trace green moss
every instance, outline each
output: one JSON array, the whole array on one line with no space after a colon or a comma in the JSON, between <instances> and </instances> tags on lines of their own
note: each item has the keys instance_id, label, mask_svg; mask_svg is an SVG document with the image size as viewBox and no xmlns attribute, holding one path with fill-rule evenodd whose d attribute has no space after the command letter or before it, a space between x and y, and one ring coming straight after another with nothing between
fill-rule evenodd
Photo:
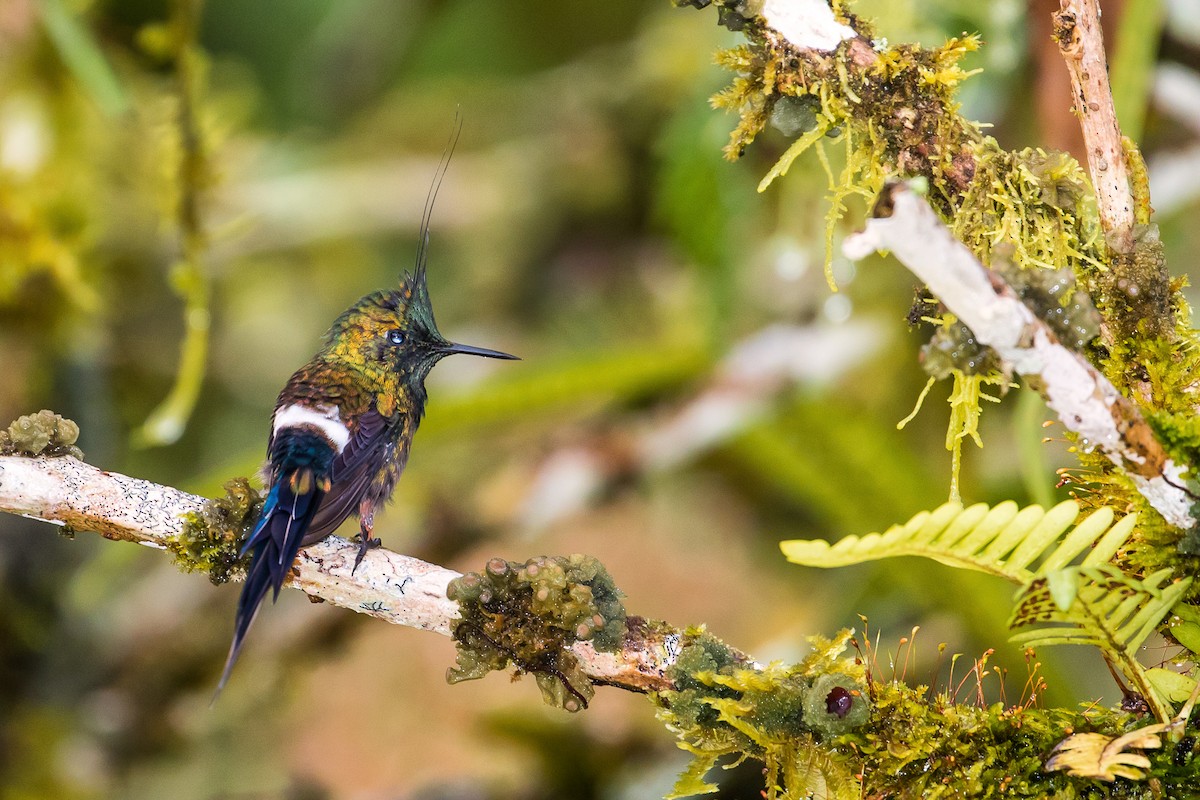
<instances>
[{"instance_id":1,"label":"green moss","mask_svg":"<svg viewBox=\"0 0 1200 800\"><path fill-rule=\"evenodd\" d=\"M36 456L69 456L82 459L84 454L75 444L81 431L76 423L49 410L41 410L35 414L25 415L12 422L5 431L0 431L0 454Z\"/></svg>"},{"instance_id":2,"label":"green moss","mask_svg":"<svg viewBox=\"0 0 1200 800\"><path fill-rule=\"evenodd\" d=\"M240 547L248 536L261 510L262 498L251 486L247 479L239 477L225 483L226 496L208 500L200 512L185 515L183 530L166 545L177 563L183 570L206 572L213 583L219 585L228 581L233 573L248 566L248 557L244 558L239 555Z\"/></svg>"},{"instance_id":3,"label":"green moss","mask_svg":"<svg viewBox=\"0 0 1200 800\"><path fill-rule=\"evenodd\" d=\"M1137 337L1161 338L1175 336L1176 299L1166 267L1165 256L1156 224L1135 225L1135 243L1132 253L1113 253L1109 269L1095 273L1092 277L1092 291L1119 340Z\"/></svg>"},{"instance_id":4,"label":"green moss","mask_svg":"<svg viewBox=\"0 0 1200 800\"><path fill-rule=\"evenodd\" d=\"M450 668L446 677L451 683L481 678L490 671L506 669L511 663L519 673L533 673L546 703L574 712L586 707L595 691L570 648L576 641L591 640L598 650L616 651L626 633L626 614L617 588L603 565L592 556L574 555L567 557L540 556L520 564L497 558L490 560L483 571L462 576L449 584L448 596L459 604L461 619L452 631L457 650L457 666Z\"/></svg>"},{"instance_id":5,"label":"green moss","mask_svg":"<svg viewBox=\"0 0 1200 800\"><path fill-rule=\"evenodd\" d=\"M659 698L660 712L695 759L676 784L675 797L716 790L704 777L722 759L756 758L764 763L767 798L807 798L817 791L828 797L949 798L1153 798L1190 796L1200 774L1193 736L1144 753L1152 762L1145 781L1116 780L1112 785L1045 770L1046 758L1071 733L1099 732L1115 738L1147 723L1142 717L1092 705L1081 711L1020 706L963 704L944 694L895 682L863 684L858 664L842 660L807 684L804 676L817 665L790 667L775 665L759 670L733 668L727 676L700 676L710 684L738 690L736 696L711 697L707 702L718 713L714 723L695 725L676 715L671 693ZM842 691L862 702L844 706ZM840 663L849 669L844 673L835 670Z\"/></svg>"},{"instance_id":6,"label":"green moss","mask_svg":"<svg viewBox=\"0 0 1200 800\"><path fill-rule=\"evenodd\" d=\"M713 674L728 675L739 662L736 652L701 627L685 630L683 646L673 665L668 669L668 677L679 690L699 689L708 686L707 682L700 680L697 676L701 674Z\"/></svg>"},{"instance_id":7,"label":"green moss","mask_svg":"<svg viewBox=\"0 0 1200 800\"><path fill-rule=\"evenodd\" d=\"M1019 269L1009 261L1005 260L993 265L1029 309L1048 326L1063 345L1076 351L1083 351L1100 333L1100 316L1089 295L1077 288L1074 274L1068 266L1055 269Z\"/></svg>"},{"instance_id":8,"label":"green moss","mask_svg":"<svg viewBox=\"0 0 1200 800\"><path fill-rule=\"evenodd\" d=\"M1009 797L1022 798L1062 797L1137 798L1190 796L1198 775L1192 756L1186 769L1176 766L1172 747L1144 753L1153 761L1147 782L1118 781L1110 785L1044 770L1045 760L1054 747L1068 734L1095 731L1117 736L1147 723L1141 718L1089 704L1085 712L1036 708L955 704L944 695L931 698L925 688L891 683L873 685L875 704L869 726L838 741L862 754L866 777L865 796L941 798Z\"/></svg>"},{"instance_id":9,"label":"green moss","mask_svg":"<svg viewBox=\"0 0 1200 800\"><path fill-rule=\"evenodd\" d=\"M715 790L703 777L722 758L754 758L764 763L768 797L806 797L809 790L821 785L842 787L830 796L858 797L851 757L832 756L827 744L836 736L864 725L869 717L870 705L862 678L862 667L842 656L851 635L847 630L832 640L813 637L813 655L799 664L758 667L702 629L690 629L684 633L683 646L668 674L676 688L654 696L660 718L679 736L680 746L692 753L695 760L677 783L673 797Z\"/></svg>"},{"instance_id":10,"label":"green moss","mask_svg":"<svg viewBox=\"0 0 1200 800\"><path fill-rule=\"evenodd\" d=\"M921 364L926 373L939 380L950 377L956 370L965 375L993 375L1001 368L1000 359L992 349L978 342L970 329L951 317L937 327L929 342L921 348Z\"/></svg>"},{"instance_id":11,"label":"green moss","mask_svg":"<svg viewBox=\"0 0 1200 800\"><path fill-rule=\"evenodd\" d=\"M1112 785L1045 770L1046 758L1071 733L1099 732L1115 738L1147 723L1145 718L1091 704L1081 711L959 702L948 692L894 683L866 682L862 663L843 657L852 633L846 630L832 639L812 638L813 653L800 664L753 668L703 631L691 630L671 674L681 691L659 693L654 699L660 715L694 759L678 780L672 798L717 790L705 777L721 761L755 758L764 764L765 797L775 800L821 796L841 798L1029 798L1058 797L1117 798L1188 797L1200 776L1193 734L1156 751L1144 751L1152 762L1145 781L1116 780Z\"/></svg>"}]
</instances>

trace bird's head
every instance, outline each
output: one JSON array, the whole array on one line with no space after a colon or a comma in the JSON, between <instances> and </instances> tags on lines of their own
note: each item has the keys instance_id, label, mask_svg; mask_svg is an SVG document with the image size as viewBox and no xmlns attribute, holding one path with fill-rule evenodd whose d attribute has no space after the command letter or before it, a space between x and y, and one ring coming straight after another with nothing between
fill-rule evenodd
<instances>
[{"instance_id":1,"label":"bird's head","mask_svg":"<svg viewBox=\"0 0 1200 800\"><path fill-rule=\"evenodd\" d=\"M404 381L421 383L435 364L446 356L458 353L503 359L517 359L512 355L498 351L453 343L444 338L437 329L426 283L425 270L419 266L415 272L405 274L398 289L378 291L363 297L337 319L329 332L326 352L335 358L351 363L368 373L386 373L400 377Z\"/></svg>"},{"instance_id":2,"label":"bird's head","mask_svg":"<svg viewBox=\"0 0 1200 800\"><path fill-rule=\"evenodd\" d=\"M420 225L420 235L414 272L404 274L399 289L375 292L362 298L339 317L330 330L326 352L334 358L354 365L366 375L381 378L385 384L392 385L394 377L414 391L423 392L423 381L435 364L446 356L458 353L503 359L517 359L508 353L449 342L437 329L426 283L430 222L435 201L461 129L461 117L456 115L455 126L429 189Z\"/></svg>"}]
</instances>

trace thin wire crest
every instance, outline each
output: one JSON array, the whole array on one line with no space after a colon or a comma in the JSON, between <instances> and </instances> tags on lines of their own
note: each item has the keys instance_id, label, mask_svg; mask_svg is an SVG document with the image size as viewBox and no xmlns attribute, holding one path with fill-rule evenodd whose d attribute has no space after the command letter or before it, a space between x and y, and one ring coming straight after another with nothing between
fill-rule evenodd
<instances>
[{"instance_id":1,"label":"thin wire crest","mask_svg":"<svg viewBox=\"0 0 1200 800\"><path fill-rule=\"evenodd\" d=\"M420 281L426 269L429 245L429 234L432 212L441 186L462 131L462 116L461 109L456 109L452 131L442 155L433 180L428 191L419 230L420 237L416 257L416 276Z\"/></svg>"}]
</instances>

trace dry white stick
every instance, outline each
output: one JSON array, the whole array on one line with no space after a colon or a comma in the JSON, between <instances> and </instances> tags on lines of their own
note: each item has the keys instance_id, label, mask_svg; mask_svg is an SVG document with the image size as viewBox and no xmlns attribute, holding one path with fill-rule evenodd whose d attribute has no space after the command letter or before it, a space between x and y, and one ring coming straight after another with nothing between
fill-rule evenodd
<instances>
[{"instance_id":1,"label":"dry white stick","mask_svg":"<svg viewBox=\"0 0 1200 800\"><path fill-rule=\"evenodd\" d=\"M1054 34L1071 75L1075 111L1079 118L1087 151L1087 159L1102 225L1109 245L1120 254L1133 251L1134 207L1121 135L1109 83L1098 0L1061 0L1061 10L1054 15Z\"/></svg>"},{"instance_id":2,"label":"dry white stick","mask_svg":"<svg viewBox=\"0 0 1200 800\"><path fill-rule=\"evenodd\" d=\"M0 456L0 510L83 531L94 531L110 539L131 541L161 549L183 530L183 516L202 511L205 499L173 488L100 470L71 457L40 457ZM458 605L446 597L447 586L459 573L381 548L369 551L357 571L351 572L358 546L333 535L301 551L289 584L313 597L393 623L449 635L458 615ZM651 632L636 624L620 653L599 653L586 641L572 646L586 673L593 681L640 691L651 691L671 686L664 673L677 655L678 636L663 631Z\"/></svg>"},{"instance_id":3,"label":"dry white stick","mask_svg":"<svg viewBox=\"0 0 1200 800\"><path fill-rule=\"evenodd\" d=\"M856 260L876 251L890 251L933 292L949 310L973 331L978 341L990 347L1019 374L1035 380L1047 402L1067 428L1079 435L1082 447L1099 448L1129 475L1152 506L1174 527L1189 528L1196 524L1189 510L1193 500L1181 489L1183 469L1170 459L1135 406L1079 354L1061 345L1047 326L1030 311L1000 279L981 264L972 252L954 237L925 200L900 183L885 189L892 214L868 220L865 230L846 238L843 248L847 256Z\"/></svg>"}]
</instances>

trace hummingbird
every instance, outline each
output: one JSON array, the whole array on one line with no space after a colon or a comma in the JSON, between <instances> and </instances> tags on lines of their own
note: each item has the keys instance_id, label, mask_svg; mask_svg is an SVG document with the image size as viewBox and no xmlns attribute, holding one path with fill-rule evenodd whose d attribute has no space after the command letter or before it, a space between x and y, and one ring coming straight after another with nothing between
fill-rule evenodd
<instances>
[{"instance_id":1,"label":"hummingbird","mask_svg":"<svg viewBox=\"0 0 1200 800\"><path fill-rule=\"evenodd\" d=\"M374 513L389 500L408 460L411 443L423 415L427 397L424 382L431 369L444 357L458 353L514 361L518 357L499 351L453 343L443 337L436 325L426 283L430 215L457 136L456 128L427 195L414 271L403 276L399 288L372 292L356 302L334 321L319 352L292 375L278 396L272 419L264 477L268 492L262 511L240 552L252 554L237 609L234 635L217 692L225 686L254 618L269 590L276 600L300 549L328 537L350 516L357 515L360 528L354 571L369 550L382 544L373 534Z\"/></svg>"}]
</instances>

